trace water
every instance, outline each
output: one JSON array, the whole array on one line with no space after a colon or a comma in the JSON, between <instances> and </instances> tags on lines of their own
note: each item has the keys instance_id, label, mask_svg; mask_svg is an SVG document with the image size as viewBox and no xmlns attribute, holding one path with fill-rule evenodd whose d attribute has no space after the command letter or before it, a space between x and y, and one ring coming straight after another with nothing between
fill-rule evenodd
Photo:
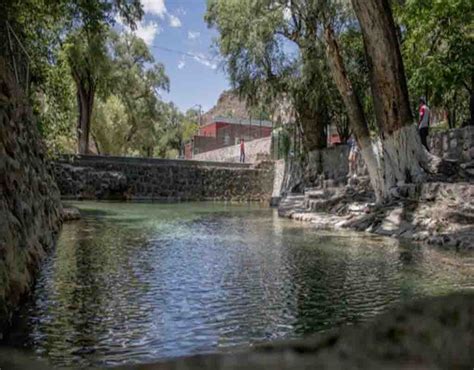
<instances>
[{"instance_id":1,"label":"water","mask_svg":"<svg viewBox=\"0 0 474 370\"><path fill-rule=\"evenodd\" d=\"M291 338L369 319L400 301L474 288L474 258L422 247L401 245L395 240L361 234L317 231L305 224L278 218L274 210L253 205L227 205L223 203L137 204L85 202L74 204L82 209L84 220L64 225L55 253L46 261L35 290L33 301L24 310L10 342L25 345L36 358L44 358L56 366L110 366L119 364L144 362L192 354L231 350L237 346L246 346L269 340Z\"/></svg>"}]
</instances>

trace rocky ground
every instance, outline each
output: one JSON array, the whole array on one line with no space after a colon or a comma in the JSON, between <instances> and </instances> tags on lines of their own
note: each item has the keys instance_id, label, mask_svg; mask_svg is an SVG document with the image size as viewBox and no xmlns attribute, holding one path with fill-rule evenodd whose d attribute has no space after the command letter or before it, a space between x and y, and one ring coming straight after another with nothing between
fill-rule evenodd
<instances>
[{"instance_id":1,"label":"rocky ground","mask_svg":"<svg viewBox=\"0 0 474 370\"><path fill-rule=\"evenodd\" d=\"M202 355L153 364L120 367L124 369L227 369L406 369L472 369L474 359L474 295L457 295L433 298L411 303L384 314L367 324L348 327L294 341L271 343L256 347L253 351L220 355Z\"/></svg>"},{"instance_id":2,"label":"rocky ground","mask_svg":"<svg viewBox=\"0 0 474 370\"><path fill-rule=\"evenodd\" d=\"M393 202L379 206L375 205L368 184L368 179L361 178L351 180L347 186L334 186L329 182L318 188L306 189L304 194L288 195L280 202L279 215L296 220L311 222L317 227L323 229L347 228L416 241L420 241L458 250L474 250L474 184L466 182L449 183L441 182L431 182L418 186L406 187L398 190Z\"/></svg>"}]
</instances>

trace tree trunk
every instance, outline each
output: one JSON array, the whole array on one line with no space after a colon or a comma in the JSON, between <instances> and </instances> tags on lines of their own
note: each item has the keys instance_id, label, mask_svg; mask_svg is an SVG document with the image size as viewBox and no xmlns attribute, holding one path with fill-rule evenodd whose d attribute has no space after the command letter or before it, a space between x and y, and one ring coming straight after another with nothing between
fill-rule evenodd
<instances>
[{"instance_id":1,"label":"tree trunk","mask_svg":"<svg viewBox=\"0 0 474 370\"><path fill-rule=\"evenodd\" d=\"M471 88L470 95L470 119L469 124L472 126L474 126L474 90L472 89Z\"/></svg>"},{"instance_id":2,"label":"tree trunk","mask_svg":"<svg viewBox=\"0 0 474 370\"><path fill-rule=\"evenodd\" d=\"M380 152L383 157L384 171L384 194L389 195L391 189L405 183L418 183L425 181L425 173L424 169L428 168L428 154L423 148L416 127L412 123L412 116L409 103L408 92L403 64L390 5L388 0L351 0L361 27L368 64L371 87L374 103L376 120L380 135Z\"/></svg>"},{"instance_id":3,"label":"tree trunk","mask_svg":"<svg viewBox=\"0 0 474 370\"><path fill-rule=\"evenodd\" d=\"M301 125L304 151L308 153L315 150L325 148L327 145L327 138L326 121L320 117L316 117L313 115L308 115L303 113L298 115Z\"/></svg>"},{"instance_id":4,"label":"tree trunk","mask_svg":"<svg viewBox=\"0 0 474 370\"><path fill-rule=\"evenodd\" d=\"M370 133L361 102L353 88L346 71L336 38L332 29L329 25L326 25L324 35L326 46L326 54L331 73L347 111L350 125L361 150L361 154L368 169L370 181L376 197L377 202L381 202L388 196L383 185L383 176L381 158L376 146L371 142Z\"/></svg>"},{"instance_id":5,"label":"tree trunk","mask_svg":"<svg viewBox=\"0 0 474 370\"><path fill-rule=\"evenodd\" d=\"M89 154L89 143L90 129L95 93L94 88L90 83L87 87L80 79L75 79L76 83L77 93L77 98L79 109L79 113L77 127L77 134L78 154Z\"/></svg>"}]
</instances>

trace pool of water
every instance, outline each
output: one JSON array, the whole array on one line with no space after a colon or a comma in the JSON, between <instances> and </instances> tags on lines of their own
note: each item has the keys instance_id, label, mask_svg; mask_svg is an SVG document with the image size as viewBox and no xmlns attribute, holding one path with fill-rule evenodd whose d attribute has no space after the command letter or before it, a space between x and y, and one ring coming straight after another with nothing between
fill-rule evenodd
<instances>
[{"instance_id":1,"label":"pool of water","mask_svg":"<svg viewBox=\"0 0 474 370\"><path fill-rule=\"evenodd\" d=\"M82 212L83 220L64 225L55 251L44 263L32 301L23 310L11 341L26 347L37 358L44 358L54 365L69 366L110 366L118 364L144 362L192 354L222 351L270 340L291 338L369 319L400 301L474 288L474 262L472 257L411 245L403 245L392 239L346 232L320 232L305 224L279 218L274 210L253 205L233 205L221 203L182 203L176 204L75 202Z\"/></svg>"}]
</instances>

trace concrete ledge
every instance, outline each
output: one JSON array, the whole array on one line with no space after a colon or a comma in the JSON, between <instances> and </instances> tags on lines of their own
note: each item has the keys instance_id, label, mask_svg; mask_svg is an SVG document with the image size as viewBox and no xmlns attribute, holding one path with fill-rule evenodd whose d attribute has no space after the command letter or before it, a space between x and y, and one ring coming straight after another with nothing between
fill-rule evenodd
<instances>
[{"instance_id":1,"label":"concrete ledge","mask_svg":"<svg viewBox=\"0 0 474 370\"><path fill-rule=\"evenodd\" d=\"M88 155L75 155L60 155L56 162L61 163L73 163L77 165L91 166L95 163L108 164L133 164L137 165L170 166L189 166L229 168L237 168L248 169L252 168L252 165L247 163L220 162L193 160L169 159L156 158L134 157L110 156Z\"/></svg>"}]
</instances>

